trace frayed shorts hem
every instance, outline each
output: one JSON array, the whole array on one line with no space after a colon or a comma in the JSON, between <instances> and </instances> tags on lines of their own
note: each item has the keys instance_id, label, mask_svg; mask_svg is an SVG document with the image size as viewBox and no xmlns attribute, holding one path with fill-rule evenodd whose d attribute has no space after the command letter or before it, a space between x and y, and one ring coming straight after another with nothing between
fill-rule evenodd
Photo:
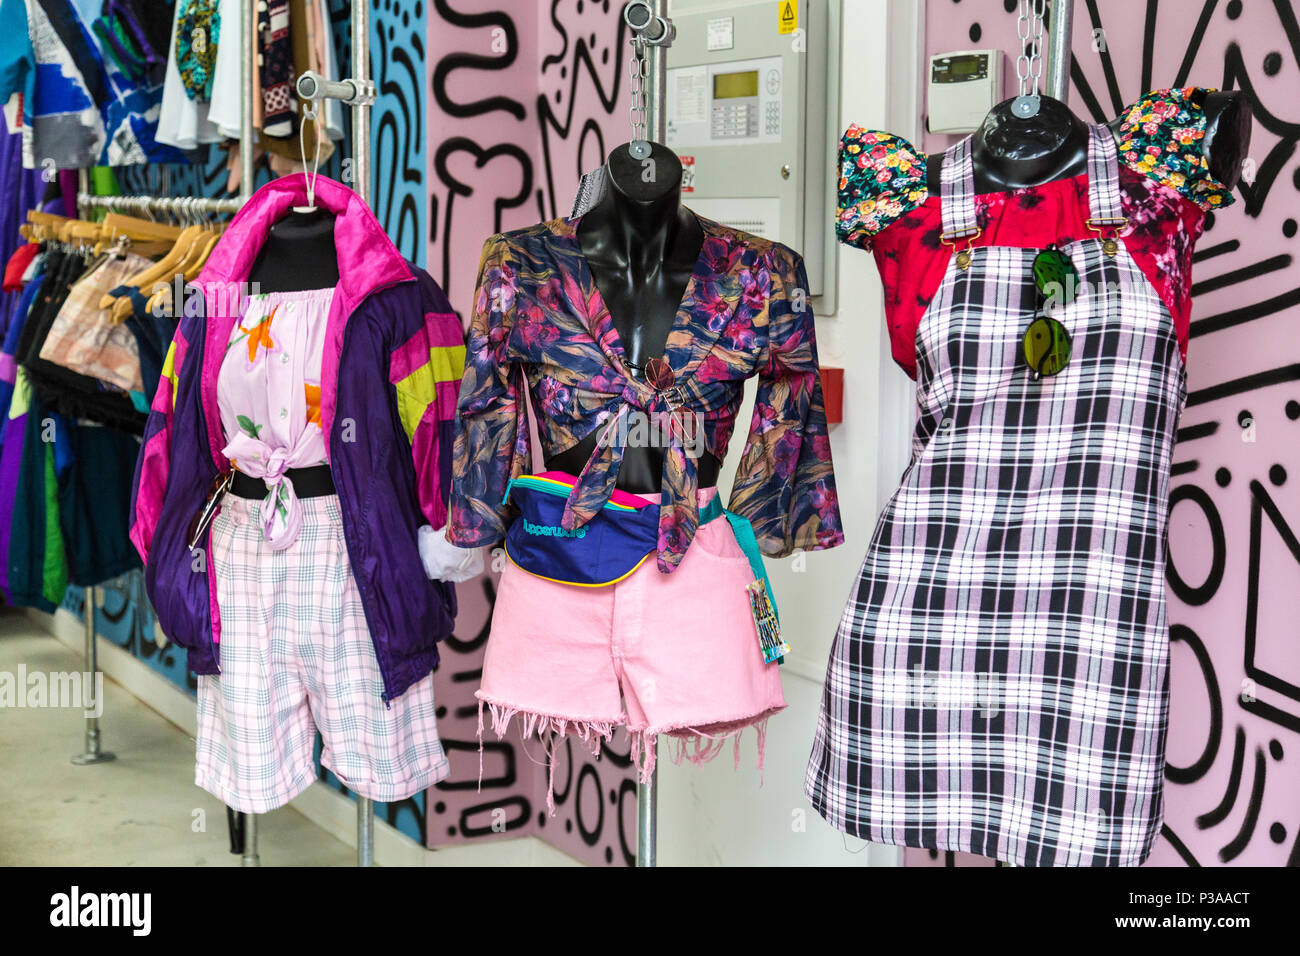
<instances>
[{"instance_id":1,"label":"frayed shorts hem","mask_svg":"<svg viewBox=\"0 0 1300 956\"><path fill-rule=\"evenodd\" d=\"M683 761L698 765L712 761L725 747L727 740L733 740L735 770L740 768L740 739L745 729L754 727L757 737L757 769L763 770L768 719L786 708L784 703L769 707L753 715L698 721L669 723L653 728L635 728L628 725L626 715L603 719L551 714L518 706L478 691L479 784L481 788L485 705L490 712L492 728L498 739L505 737L512 719L518 718L522 737L526 740L535 736L542 743L549 770L547 801L548 813L554 817L555 742L566 735L580 740L594 757L599 757L601 744L607 744L618 727L626 727L630 742L630 756L641 783L649 783L656 767L656 748L650 744L659 736L670 737L673 745L671 759L679 766Z\"/></svg>"}]
</instances>

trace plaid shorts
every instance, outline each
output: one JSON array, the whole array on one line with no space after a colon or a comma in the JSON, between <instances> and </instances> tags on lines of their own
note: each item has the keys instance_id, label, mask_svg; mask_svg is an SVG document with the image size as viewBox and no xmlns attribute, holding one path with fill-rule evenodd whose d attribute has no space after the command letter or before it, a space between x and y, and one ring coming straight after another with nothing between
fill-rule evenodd
<instances>
[{"instance_id":1,"label":"plaid shorts","mask_svg":"<svg viewBox=\"0 0 1300 956\"><path fill-rule=\"evenodd\" d=\"M261 502L227 496L212 526L211 543L222 626L219 649L220 675L199 677L196 783L239 812L265 812L290 802L317 778L313 755L316 730L324 737L321 763L355 793L383 802L405 799L448 776L448 762L436 733L432 673L385 707L382 677L347 554L337 496L301 499L302 524L298 539L285 550L273 553L264 541L258 518Z\"/></svg>"}]
</instances>

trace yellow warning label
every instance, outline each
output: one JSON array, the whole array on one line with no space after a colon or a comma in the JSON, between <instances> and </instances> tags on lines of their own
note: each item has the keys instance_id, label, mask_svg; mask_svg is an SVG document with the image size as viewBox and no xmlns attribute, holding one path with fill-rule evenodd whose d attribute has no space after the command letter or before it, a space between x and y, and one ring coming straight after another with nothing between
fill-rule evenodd
<instances>
[{"instance_id":1,"label":"yellow warning label","mask_svg":"<svg viewBox=\"0 0 1300 956\"><path fill-rule=\"evenodd\" d=\"M779 11L778 34L792 34L798 29L798 4L793 0L781 0L778 4Z\"/></svg>"}]
</instances>

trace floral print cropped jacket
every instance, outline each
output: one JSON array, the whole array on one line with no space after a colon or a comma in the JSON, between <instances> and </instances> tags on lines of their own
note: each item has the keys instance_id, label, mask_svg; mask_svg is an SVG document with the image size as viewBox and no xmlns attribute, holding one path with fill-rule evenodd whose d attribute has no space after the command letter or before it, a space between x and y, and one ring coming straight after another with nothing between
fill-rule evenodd
<instances>
[{"instance_id":1,"label":"floral print cropped jacket","mask_svg":"<svg viewBox=\"0 0 1300 956\"><path fill-rule=\"evenodd\" d=\"M813 319L803 261L789 248L698 217L706 236L663 354L674 375L673 388L657 390L625 372L623 346L577 240L580 218L559 219L489 238L483 251L458 408L448 540L467 548L501 541L511 515L502 500L510 479L532 470L532 451L523 390L530 394L545 458L567 451L597 429L612 430L630 412L663 417L680 408L693 414L707 451L723 459L749 377L759 378L752 421L728 509L751 521L761 550L771 556L832 547L843 542L819 373ZM680 563L698 526L696 461L678 436L666 447L658 530L658 568L668 574ZM566 502L562 523L567 530L580 527L600 510L614 489L623 451L616 441L600 441Z\"/></svg>"}]
</instances>

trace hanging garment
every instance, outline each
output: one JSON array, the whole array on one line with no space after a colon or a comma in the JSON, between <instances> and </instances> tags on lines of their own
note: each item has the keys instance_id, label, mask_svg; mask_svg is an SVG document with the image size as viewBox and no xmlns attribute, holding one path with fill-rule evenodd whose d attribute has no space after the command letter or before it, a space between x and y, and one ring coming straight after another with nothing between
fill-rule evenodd
<instances>
[{"instance_id":1,"label":"hanging garment","mask_svg":"<svg viewBox=\"0 0 1300 956\"><path fill-rule=\"evenodd\" d=\"M56 251L49 254L46 277L41 292L31 310L20 338L16 357L19 364L26 370L38 400L52 410L73 418L84 418L137 435L143 432L146 416L138 411L125 391L42 358L42 349L74 285L86 270L86 260L79 254Z\"/></svg>"},{"instance_id":2,"label":"hanging garment","mask_svg":"<svg viewBox=\"0 0 1300 956\"><path fill-rule=\"evenodd\" d=\"M445 777L449 766L436 735L432 672L425 675L386 707L384 683L348 553L338 496L308 493L304 476L329 463L320 418L322 364L334 288L253 295L222 350L217 389L225 456L240 475L263 480L266 494L255 500L236 485L214 520L211 543L220 621L219 674L200 676L196 783L244 812L264 812L288 802L315 779L314 746L318 728L324 741L322 762L360 795L383 801L404 799ZM303 497L294 489L303 480Z\"/></svg>"},{"instance_id":3,"label":"hanging garment","mask_svg":"<svg viewBox=\"0 0 1300 956\"><path fill-rule=\"evenodd\" d=\"M211 97L220 37L221 21L217 0L183 0L177 22L177 65L187 97L199 103L208 103Z\"/></svg>"},{"instance_id":4,"label":"hanging garment","mask_svg":"<svg viewBox=\"0 0 1300 956\"><path fill-rule=\"evenodd\" d=\"M180 68L177 35L184 4L179 2L176 6L174 23L171 31L158 116L157 141L182 150L192 150L204 143L218 142L224 136L217 124L209 119L209 103L196 101L187 94ZM233 60L234 72L229 68L231 61L219 55L222 47L218 47L219 60L214 66L214 88L211 95L214 100L223 94L219 90L232 84L238 90L238 57ZM227 35L228 43L235 38ZM230 53L234 53L233 42Z\"/></svg>"},{"instance_id":5,"label":"hanging garment","mask_svg":"<svg viewBox=\"0 0 1300 956\"><path fill-rule=\"evenodd\" d=\"M70 582L83 587L97 585L141 566L140 558L130 541L128 533L129 508L134 468L139 450L139 439L118 430L92 424L71 423L65 433L69 463L59 472L57 508Z\"/></svg>"},{"instance_id":6,"label":"hanging garment","mask_svg":"<svg viewBox=\"0 0 1300 956\"><path fill-rule=\"evenodd\" d=\"M39 272L32 278L19 296L11 313L9 324L5 331L3 345L0 349L0 445L3 444L4 429L3 420L13 393L17 370L16 355L19 341L34 302L41 288L43 277Z\"/></svg>"},{"instance_id":7,"label":"hanging garment","mask_svg":"<svg viewBox=\"0 0 1300 956\"><path fill-rule=\"evenodd\" d=\"M14 605L34 607L52 614L62 601L68 580L57 498L57 482L54 463L54 443L65 424L37 402L21 369L11 404L5 456L12 451L17 455L16 482L6 563L6 584L8 600Z\"/></svg>"},{"instance_id":8,"label":"hanging garment","mask_svg":"<svg viewBox=\"0 0 1300 956\"><path fill-rule=\"evenodd\" d=\"M1168 636L1164 582L1171 454L1186 394L1184 362L1190 257L1205 212L1233 199L1211 176L1201 147L1205 125L1198 89L1154 92L1125 112L1117 140L1106 126L1091 127L1086 175L1010 192L975 196L969 136L944 155L941 198L928 198L925 159L898 137L852 127L842 146L839 232L843 241L872 247L883 276L894 357L917 378L917 419L911 463L883 512L834 640L805 788L811 803L834 827L873 842L972 853L1022 865L1137 865L1147 858L1160 829L1168 696ZM1037 253L1051 243L1068 257L1081 278L1078 297L1053 313L1069 335L1070 358L1058 374L1036 378L1026 361L1025 335L1046 309L1032 272Z\"/></svg>"},{"instance_id":9,"label":"hanging garment","mask_svg":"<svg viewBox=\"0 0 1300 956\"><path fill-rule=\"evenodd\" d=\"M759 377L754 415L727 509L750 520L763 553L774 556L833 547L843 542L818 369L813 318L802 260L788 248L697 216L706 237L664 351L676 387L659 392L627 374L623 347L577 240L578 219L560 219L490 238L485 245L469 337L467 373L461 388L448 539L463 547L495 544L503 539L510 510L502 500L510 480L533 469L523 388L530 388L545 457L567 450L599 428L609 434L637 415L657 419L679 407L695 418L704 449L722 460L732 433L747 378ZM659 519L658 567L667 574L681 563L698 525L696 459L677 439L666 451ZM567 531L580 527L611 498L622 457L622 441L608 441L592 456L569 497L562 524Z\"/></svg>"},{"instance_id":10,"label":"hanging garment","mask_svg":"<svg viewBox=\"0 0 1300 956\"><path fill-rule=\"evenodd\" d=\"M159 384L166 355L177 327L175 319L169 314L152 312L138 304L124 324L135 338L139 360L145 410L151 407Z\"/></svg>"},{"instance_id":11,"label":"hanging garment","mask_svg":"<svg viewBox=\"0 0 1300 956\"><path fill-rule=\"evenodd\" d=\"M263 0L258 7L259 70L263 108L262 132L271 137L289 137L297 132L297 104L293 86L293 47L291 33L291 14L288 0Z\"/></svg>"},{"instance_id":12,"label":"hanging garment","mask_svg":"<svg viewBox=\"0 0 1300 956\"><path fill-rule=\"evenodd\" d=\"M427 274L404 260L364 202L346 186L322 176L315 180L315 204L334 215L340 279L329 307L321 374L320 421L350 557L388 699L392 701L430 672L438 660L436 644L450 633L456 608L453 585L426 577L419 553L420 526L444 526L456 390L463 370L464 348L460 323L440 289ZM196 282L203 296L205 316L183 316L169 351L146 429L133 496L131 537L146 562L146 584L161 626L172 641L188 650L189 666L198 674L217 674L221 622L209 546L205 569L196 574L187 544L188 531L218 477L229 471L218 396L218 375L233 329L244 313L250 271L274 223L307 200L305 176L298 174L274 180L256 192L231 222Z\"/></svg>"},{"instance_id":13,"label":"hanging garment","mask_svg":"<svg viewBox=\"0 0 1300 956\"><path fill-rule=\"evenodd\" d=\"M112 254L97 262L73 284L49 328L39 352L40 358L86 377L98 379L125 391L144 389L137 340L125 326L114 322L110 310L99 307L102 297L151 265L151 261L136 254Z\"/></svg>"},{"instance_id":14,"label":"hanging garment","mask_svg":"<svg viewBox=\"0 0 1300 956\"><path fill-rule=\"evenodd\" d=\"M0 103L16 92L23 94L23 138L24 166L30 169L87 167L101 155L107 141L103 111L113 96L99 50L75 5L67 0L48 0L38 3L25 0L1 0L0 5Z\"/></svg>"}]
</instances>

